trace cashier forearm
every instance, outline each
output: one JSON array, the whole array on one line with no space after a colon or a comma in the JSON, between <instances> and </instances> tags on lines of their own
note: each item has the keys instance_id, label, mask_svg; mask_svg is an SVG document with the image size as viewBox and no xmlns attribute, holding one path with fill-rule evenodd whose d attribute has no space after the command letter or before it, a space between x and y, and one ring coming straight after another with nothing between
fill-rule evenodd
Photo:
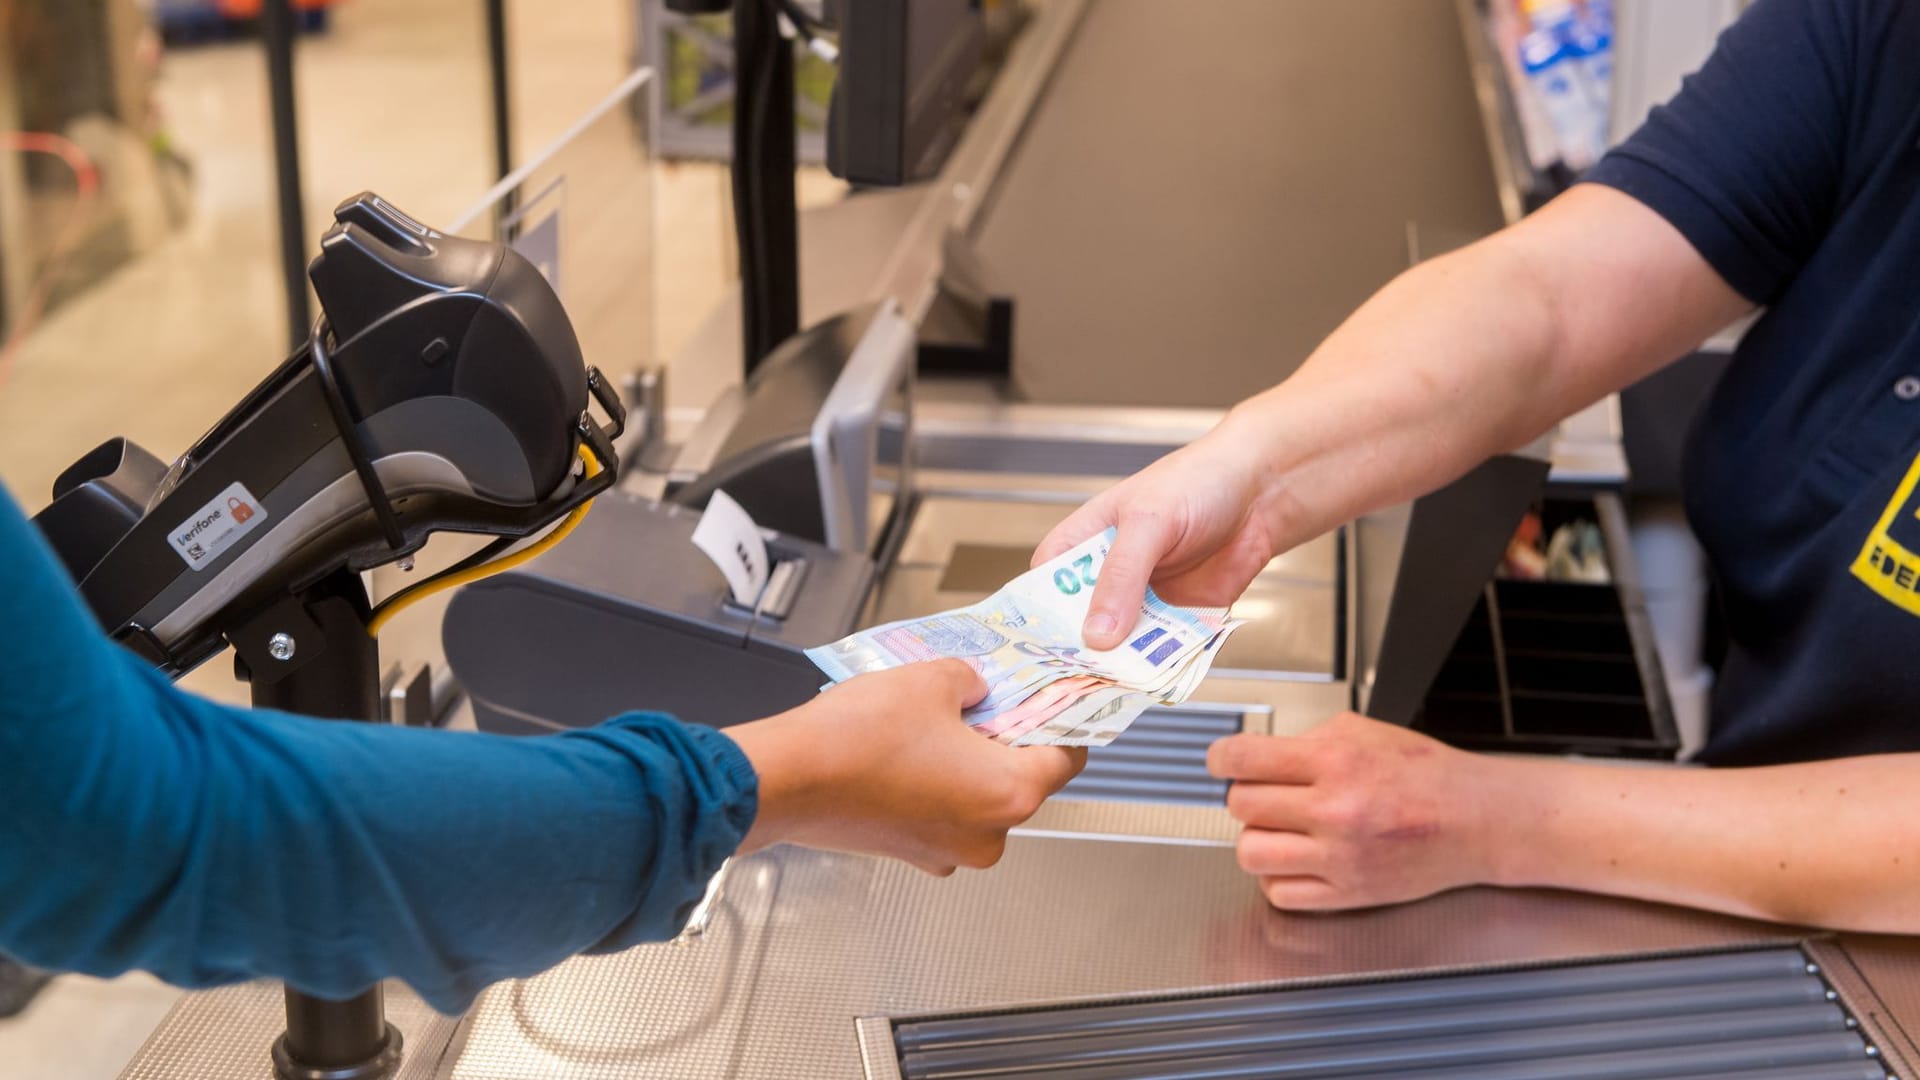
<instances>
[{"instance_id":1,"label":"cashier forearm","mask_svg":"<svg viewBox=\"0 0 1920 1080\"><path fill-rule=\"evenodd\" d=\"M1488 861L1501 885L1557 887L1618 894L1791 923L1876 932L1920 934L1920 754L1868 757L1766 768L1717 770L1619 767L1483 758L1481 784L1506 794L1491 802L1485 834Z\"/></svg>"},{"instance_id":2,"label":"cashier forearm","mask_svg":"<svg viewBox=\"0 0 1920 1080\"><path fill-rule=\"evenodd\" d=\"M1294 543L1372 509L1431 491L1493 454L1523 446L1567 415L1676 358L1749 308L1671 227L1639 203L1608 189L1579 187L1517 227L1407 272L1366 303L1285 383L1240 405L1219 434L1259 458L1269 480L1276 538Z\"/></svg>"}]
</instances>

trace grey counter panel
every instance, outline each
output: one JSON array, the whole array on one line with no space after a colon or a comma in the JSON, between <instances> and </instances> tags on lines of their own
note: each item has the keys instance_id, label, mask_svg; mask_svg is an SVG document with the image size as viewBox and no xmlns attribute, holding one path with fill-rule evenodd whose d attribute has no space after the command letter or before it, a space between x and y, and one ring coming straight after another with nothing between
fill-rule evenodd
<instances>
[{"instance_id":1,"label":"grey counter panel","mask_svg":"<svg viewBox=\"0 0 1920 1080\"><path fill-rule=\"evenodd\" d=\"M1156 0L1100 0L1092 4L975 227L976 246L994 287L1016 298L1015 384L1020 397L1046 402L1220 406L1270 386L1287 374L1354 308L1409 264L1408 225L1482 236L1503 223L1461 33L1452 0L1220 0L1178 5Z\"/></svg>"}]
</instances>

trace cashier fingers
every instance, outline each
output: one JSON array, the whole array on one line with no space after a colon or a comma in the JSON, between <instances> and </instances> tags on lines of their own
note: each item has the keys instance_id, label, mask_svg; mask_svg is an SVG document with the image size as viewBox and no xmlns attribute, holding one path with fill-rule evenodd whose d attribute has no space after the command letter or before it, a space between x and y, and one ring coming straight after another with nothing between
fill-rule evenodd
<instances>
[{"instance_id":1,"label":"cashier fingers","mask_svg":"<svg viewBox=\"0 0 1920 1080\"><path fill-rule=\"evenodd\" d=\"M1296 910L1333 910L1397 903L1488 880L1477 845L1478 794L1466 789L1468 755L1412 731L1345 713L1300 737L1237 735L1217 742L1208 755L1209 772L1231 782L1227 808L1244 827L1236 846L1240 866L1260 879L1261 889L1273 906Z\"/></svg>"}]
</instances>

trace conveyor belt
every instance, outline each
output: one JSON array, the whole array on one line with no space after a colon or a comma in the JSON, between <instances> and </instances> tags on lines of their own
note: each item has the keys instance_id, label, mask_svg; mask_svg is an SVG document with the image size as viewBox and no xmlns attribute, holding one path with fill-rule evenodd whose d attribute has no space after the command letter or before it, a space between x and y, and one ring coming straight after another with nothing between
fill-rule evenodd
<instances>
[{"instance_id":1,"label":"conveyor belt","mask_svg":"<svg viewBox=\"0 0 1920 1080\"><path fill-rule=\"evenodd\" d=\"M1227 784L1208 775L1205 756L1212 742L1241 730L1243 719L1238 710L1153 709L1141 716L1117 743L1090 751L1086 768L1060 795L1066 798L1219 806L1224 803Z\"/></svg>"},{"instance_id":2,"label":"conveyor belt","mask_svg":"<svg viewBox=\"0 0 1920 1080\"><path fill-rule=\"evenodd\" d=\"M1103 1005L898 1023L894 1033L906 1080L1045 1077L1055 1080L1188 1080L1267 1077L1364 1077L1440 1080L1632 1080L1636 1078L1740 1076L1752 1080L1879 1080L1888 1074L1812 964L1797 948L1758 951Z\"/></svg>"}]
</instances>

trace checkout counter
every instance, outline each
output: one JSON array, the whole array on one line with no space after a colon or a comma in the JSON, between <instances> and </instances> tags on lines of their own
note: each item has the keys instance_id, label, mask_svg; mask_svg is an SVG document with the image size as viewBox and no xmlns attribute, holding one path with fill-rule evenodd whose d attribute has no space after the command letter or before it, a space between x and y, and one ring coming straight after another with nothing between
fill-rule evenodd
<instances>
[{"instance_id":1,"label":"checkout counter","mask_svg":"<svg viewBox=\"0 0 1920 1080\"><path fill-rule=\"evenodd\" d=\"M523 734L578 726L640 703L720 726L803 701L822 680L800 651L869 624L971 603L1019 571L1036 541L1085 496L1206 430L1225 403L1280 378L1272 357L1303 356L1336 319L1438 234L1497 228L1501 211L1475 105L1474 48L1445 0L1355 0L1337 5L1217 0L1206 18L1151 0L1045 0L937 181L858 197L804 222L806 329L742 384L726 310L676 359L667 383L700 417L673 454L641 423L619 447L630 466L567 543L528 566L458 592L443 626L445 653L482 729ZM1236 636L1191 704L1151 712L1012 838L1000 866L940 881L873 859L780 848L731 863L676 942L572 960L539 977L492 987L465 1017L436 1016L400 985L387 988L388 1020L405 1034L404 1080L1321 1077L1845 1080L1920 1075L1920 943L1798 930L1635 902L1538 891L1465 890L1390 909L1309 917L1273 912L1236 865L1224 788L1204 774L1205 747L1230 731L1295 733L1346 707L1402 723L1417 719L1513 528L1549 476L1606 504L1607 439L1577 430L1483 467L1446 491L1349 526L1274 560L1241 603L1255 622ZM278 987L259 984L188 996L123 1075L263 1079L282 1020ZM787 589L743 610L689 542L701 502L723 488L772 530L773 558L796 566ZM919 377L919 348L986 295L1013 301L1013 370L997 380ZM1655 723L1665 706L1625 546L1610 535L1620 607Z\"/></svg>"}]
</instances>

